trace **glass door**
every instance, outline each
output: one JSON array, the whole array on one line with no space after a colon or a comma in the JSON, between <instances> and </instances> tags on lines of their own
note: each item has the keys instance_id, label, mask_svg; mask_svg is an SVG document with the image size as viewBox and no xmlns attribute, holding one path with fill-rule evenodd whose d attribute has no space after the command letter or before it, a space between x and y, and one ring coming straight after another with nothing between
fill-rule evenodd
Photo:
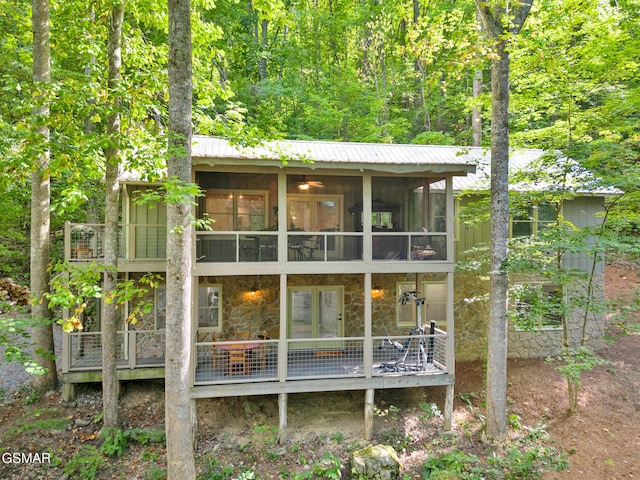
<instances>
[{"instance_id":1,"label":"glass door","mask_svg":"<svg viewBox=\"0 0 640 480\"><path fill-rule=\"evenodd\" d=\"M313 327L312 318L313 314L312 305L312 290L305 290L291 289L289 297L289 304L290 308L289 317L289 334L290 338L296 339L313 337Z\"/></svg>"},{"instance_id":2,"label":"glass door","mask_svg":"<svg viewBox=\"0 0 640 480\"><path fill-rule=\"evenodd\" d=\"M295 342L291 348L340 348L343 342L339 339L344 336L343 319L343 286L326 286L324 287L289 287L288 334L290 339L336 339L335 341L310 342Z\"/></svg>"},{"instance_id":3,"label":"glass door","mask_svg":"<svg viewBox=\"0 0 640 480\"><path fill-rule=\"evenodd\" d=\"M343 195L321 194L290 194L288 198L288 231L321 232L340 232L343 216ZM326 249L328 258L341 258L340 243L335 235L328 234L325 246L324 237L321 238L321 247L317 248L313 254L316 259L322 259Z\"/></svg>"}]
</instances>

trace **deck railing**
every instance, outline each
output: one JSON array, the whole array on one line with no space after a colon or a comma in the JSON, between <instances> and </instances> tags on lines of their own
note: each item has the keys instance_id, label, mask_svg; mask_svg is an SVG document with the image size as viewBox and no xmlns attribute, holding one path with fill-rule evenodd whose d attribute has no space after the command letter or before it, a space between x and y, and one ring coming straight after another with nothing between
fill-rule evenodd
<instances>
[{"instance_id":1,"label":"deck railing","mask_svg":"<svg viewBox=\"0 0 640 480\"><path fill-rule=\"evenodd\" d=\"M117 332L116 349L117 353L116 358L118 368L124 368L133 369L145 367L163 367L165 362L164 350L165 342L165 333L153 330L141 331L132 330L127 332ZM68 348L63 349L67 357L63 359L63 372L76 371L87 371L98 370L102 368L102 332L73 332L68 334Z\"/></svg>"},{"instance_id":2,"label":"deck railing","mask_svg":"<svg viewBox=\"0 0 640 480\"><path fill-rule=\"evenodd\" d=\"M278 340L243 340L214 342L204 341L195 343L195 357L196 361L194 384L199 385L333 378L366 377L407 375L434 375L447 373L447 333L437 328L434 334L371 338L366 349L366 338L352 337L321 339L290 339L282 342Z\"/></svg>"},{"instance_id":3,"label":"deck railing","mask_svg":"<svg viewBox=\"0 0 640 480\"><path fill-rule=\"evenodd\" d=\"M388 376L401 375L433 375L447 373L447 333L437 328L435 334L371 338L367 348L366 339L359 337L331 338L327 339L251 340L210 341L196 342L194 348L195 371L194 385L241 383L252 383L309 379ZM133 369L164 366L165 360L164 349L165 333L153 330L133 331L117 333L117 368ZM68 348L64 349L67 355L63 362L63 372L99 370L102 366L102 332L73 332L68 335Z\"/></svg>"},{"instance_id":4,"label":"deck railing","mask_svg":"<svg viewBox=\"0 0 640 480\"><path fill-rule=\"evenodd\" d=\"M242 232L225 232L208 231L196 233L196 262L204 263L278 262L278 231ZM362 261L364 235L360 232L287 232L286 262L301 262ZM371 237L371 256L373 261L404 261L447 260L447 233L381 232L376 230ZM128 261L164 261L166 257L166 225L149 225L123 224L119 230L119 258ZM104 224L72 224L68 222L65 226L65 254L67 259L77 262L86 262L103 259L104 254Z\"/></svg>"}]
</instances>

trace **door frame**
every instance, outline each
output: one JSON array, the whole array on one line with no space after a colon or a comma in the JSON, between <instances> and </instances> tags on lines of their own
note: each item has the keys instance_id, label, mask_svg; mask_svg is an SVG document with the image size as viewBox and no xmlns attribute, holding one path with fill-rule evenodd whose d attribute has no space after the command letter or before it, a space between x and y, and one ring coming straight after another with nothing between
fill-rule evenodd
<instances>
[{"instance_id":1,"label":"door frame","mask_svg":"<svg viewBox=\"0 0 640 480\"><path fill-rule=\"evenodd\" d=\"M323 285L319 286L291 286L287 287L287 339L293 339L293 306L292 295L296 292L311 292L311 336L308 342L294 342L289 348L296 349L337 348L343 348L344 344L343 338L345 329L344 326L344 285ZM327 338L319 337L318 335L320 308L319 310L320 292L325 291L336 292L338 301L337 308L337 335L334 341L327 341ZM315 340L321 340L321 342L313 341Z\"/></svg>"}]
</instances>

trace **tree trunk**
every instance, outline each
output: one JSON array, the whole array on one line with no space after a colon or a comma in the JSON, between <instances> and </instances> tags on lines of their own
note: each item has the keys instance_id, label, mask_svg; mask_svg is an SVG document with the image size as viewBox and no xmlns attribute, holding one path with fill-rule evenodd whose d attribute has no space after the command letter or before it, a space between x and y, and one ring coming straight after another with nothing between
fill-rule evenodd
<instances>
[{"instance_id":1,"label":"tree trunk","mask_svg":"<svg viewBox=\"0 0 640 480\"><path fill-rule=\"evenodd\" d=\"M262 82L267 79L267 61L268 39L268 27L269 21L266 19L261 19L261 39L259 48L260 56L258 62L258 70L259 78Z\"/></svg>"},{"instance_id":2,"label":"tree trunk","mask_svg":"<svg viewBox=\"0 0 640 480\"><path fill-rule=\"evenodd\" d=\"M190 399L190 361L192 340L191 325L191 301L192 237L193 233L191 204L194 200L191 195L183 193L181 200L167 204L167 261L166 284L167 305L165 391L165 416L167 447L168 479L182 480L196 478L193 440L194 436L192 403ZM169 109L167 170L170 181L176 181L178 187L191 182L192 63L192 50L189 0L169 0L169 58L168 67L169 89Z\"/></svg>"},{"instance_id":3,"label":"tree trunk","mask_svg":"<svg viewBox=\"0 0 640 480\"><path fill-rule=\"evenodd\" d=\"M502 442L506 437L506 397L507 375L507 304L508 274L506 268L509 217L508 178L509 152L508 119L509 89L509 54L505 51L504 43L498 43L496 52L499 57L494 60L492 66L491 169L491 209L490 232L490 296L488 334L487 388L487 416L486 435L491 441Z\"/></svg>"},{"instance_id":4,"label":"tree trunk","mask_svg":"<svg viewBox=\"0 0 640 480\"><path fill-rule=\"evenodd\" d=\"M509 213L508 180L509 152L509 58L507 33L518 34L530 10L533 0L517 2L512 10L507 10L502 2L487 2L483 0L476 0L476 5L487 36L493 41L492 84L491 147L491 176L490 267L490 294L489 317L487 332L488 343L486 395L487 399L486 436L489 441L495 443L502 443L506 438L507 346L507 295L508 287L507 254Z\"/></svg>"},{"instance_id":5,"label":"tree trunk","mask_svg":"<svg viewBox=\"0 0 640 480\"><path fill-rule=\"evenodd\" d=\"M38 142L41 146L40 153L35 160L32 176L31 207L30 258L31 294L35 300L31 310L33 321L33 340L38 352L34 358L46 372L34 378L34 388L42 393L57 389L58 382L54 352L53 328L50 312L43 295L49 291L49 277L48 270L50 258L50 216L49 129L48 125L49 105L46 92L37 92L34 98L33 118L37 129ZM32 7L33 41L33 80L36 91L50 82L50 49L49 4L48 0L33 0Z\"/></svg>"},{"instance_id":6,"label":"tree trunk","mask_svg":"<svg viewBox=\"0 0 640 480\"><path fill-rule=\"evenodd\" d=\"M119 147L121 98L114 93L121 81L122 49L122 27L125 9L125 0L114 6L111 13L110 28L108 43L108 84L109 94L112 95L111 104L112 111L107 120L107 129L109 145L106 151L106 165L105 182L106 186L105 201L104 264L104 290L107 295L116 290L117 286L119 181L120 151ZM103 400L103 427L118 427L117 340L117 312L115 305L102 302L102 378Z\"/></svg>"},{"instance_id":7,"label":"tree trunk","mask_svg":"<svg viewBox=\"0 0 640 480\"><path fill-rule=\"evenodd\" d=\"M474 72L472 88L472 95L475 102L472 111L472 128L473 146L481 146L482 142L482 114L479 106L477 102L479 97L482 93L482 83L483 73L481 69Z\"/></svg>"}]
</instances>

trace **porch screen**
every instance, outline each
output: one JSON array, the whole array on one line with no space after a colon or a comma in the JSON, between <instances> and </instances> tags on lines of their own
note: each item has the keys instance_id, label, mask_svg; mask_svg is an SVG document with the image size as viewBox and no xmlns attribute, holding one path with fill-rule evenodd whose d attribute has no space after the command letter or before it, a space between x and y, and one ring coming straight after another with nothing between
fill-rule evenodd
<instances>
[{"instance_id":1,"label":"porch screen","mask_svg":"<svg viewBox=\"0 0 640 480\"><path fill-rule=\"evenodd\" d=\"M211 226L214 231L259 231L265 229L266 225L266 219L265 215L266 207L266 192L218 191L208 190L206 197L206 211L209 218L214 221Z\"/></svg>"}]
</instances>

